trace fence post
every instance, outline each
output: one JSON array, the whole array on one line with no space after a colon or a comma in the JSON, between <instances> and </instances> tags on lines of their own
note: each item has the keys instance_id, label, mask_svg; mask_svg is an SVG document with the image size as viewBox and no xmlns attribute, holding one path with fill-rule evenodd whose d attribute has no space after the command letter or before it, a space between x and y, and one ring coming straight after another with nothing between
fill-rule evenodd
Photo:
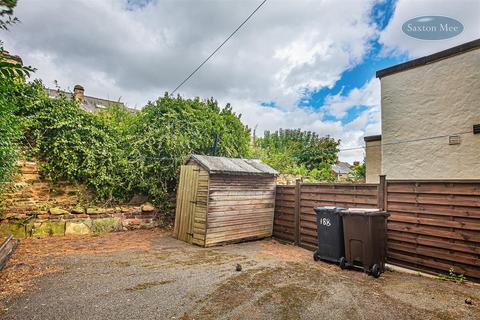
<instances>
[{"instance_id":1,"label":"fence post","mask_svg":"<svg viewBox=\"0 0 480 320\"><path fill-rule=\"evenodd\" d=\"M294 214L295 230L294 228L295 234L295 244L299 246L300 240L300 215L301 187L301 180L297 178L295 188L295 210Z\"/></svg>"},{"instance_id":2,"label":"fence post","mask_svg":"<svg viewBox=\"0 0 480 320\"><path fill-rule=\"evenodd\" d=\"M386 191L387 193L386 186L386 176L384 175L380 175L380 180L378 188L378 208L382 211L386 210Z\"/></svg>"}]
</instances>

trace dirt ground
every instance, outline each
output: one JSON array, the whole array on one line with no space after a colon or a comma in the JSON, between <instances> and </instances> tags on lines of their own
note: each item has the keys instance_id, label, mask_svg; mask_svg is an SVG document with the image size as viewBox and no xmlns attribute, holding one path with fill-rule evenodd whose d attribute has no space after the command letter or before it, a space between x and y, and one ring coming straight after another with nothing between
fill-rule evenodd
<instances>
[{"instance_id":1,"label":"dirt ground","mask_svg":"<svg viewBox=\"0 0 480 320\"><path fill-rule=\"evenodd\" d=\"M480 319L480 286L470 283L462 284L388 271L377 280L361 272L342 270L333 265L313 261L311 252L300 248L268 240L204 249L175 240L166 231L136 231L109 234L93 237L30 239L22 241L6 269L0 271L0 319L218 319ZM241 265L243 271L236 271L237 264ZM466 298L471 299L472 304L465 304Z\"/></svg>"}]
</instances>

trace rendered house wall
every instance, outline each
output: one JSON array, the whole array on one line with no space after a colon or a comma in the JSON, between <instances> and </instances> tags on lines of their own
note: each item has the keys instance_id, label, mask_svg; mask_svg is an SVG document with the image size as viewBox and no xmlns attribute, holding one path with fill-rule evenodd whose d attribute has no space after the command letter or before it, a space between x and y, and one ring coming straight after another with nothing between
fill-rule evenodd
<instances>
[{"instance_id":1,"label":"rendered house wall","mask_svg":"<svg viewBox=\"0 0 480 320\"><path fill-rule=\"evenodd\" d=\"M425 65L386 76L381 79L382 129L382 172L389 180L394 179L480 179L480 135L471 133L473 125L480 123L480 50L476 49ZM407 141L455 134L456 133L471 132L466 134L460 134L461 144L450 145L448 136L444 137L414 142L403 142Z\"/></svg>"},{"instance_id":2,"label":"rendered house wall","mask_svg":"<svg viewBox=\"0 0 480 320\"><path fill-rule=\"evenodd\" d=\"M366 169L366 183L379 183L380 179L378 178L381 173L382 160L381 147L381 140L377 140L373 141L365 141L366 147L366 157L365 161Z\"/></svg>"}]
</instances>

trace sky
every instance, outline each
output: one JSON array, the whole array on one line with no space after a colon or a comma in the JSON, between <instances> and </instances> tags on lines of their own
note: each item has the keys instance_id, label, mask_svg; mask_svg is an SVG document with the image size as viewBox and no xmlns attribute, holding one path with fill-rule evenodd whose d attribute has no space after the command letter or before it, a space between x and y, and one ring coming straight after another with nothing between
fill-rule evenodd
<instances>
[{"instance_id":1,"label":"sky","mask_svg":"<svg viewBox=\"0 0 480 320\"><path fill-rule=\"evenodd\" d=\"M363 136L381 133L380 112L380 82L374 74L378 70L480 38L480 0L269 0L233 38L177 92L185 97L215 98L222 104L230 103L244 123L261 135L264 131L282 128L299 128L341 139L341 150L364 146ZM25 64L38 68L34 78L40 78L47 87L55 87L55 82L63 89L71 91L76 83L84 86L86 95L124 101L128 106L139 108L172 90L198 65L260 4L261 0L19 0L14 14L22 21L6 32L0 30L0 37L9 53L21 56ZM402 32L401 25L409 19L426 15L442 15L456 19L464 25L464 31L454 38L430 41L411 38ZM363 161L365 151L360 149L340 151L340 161Z\"/></svg>"}]
</instances>

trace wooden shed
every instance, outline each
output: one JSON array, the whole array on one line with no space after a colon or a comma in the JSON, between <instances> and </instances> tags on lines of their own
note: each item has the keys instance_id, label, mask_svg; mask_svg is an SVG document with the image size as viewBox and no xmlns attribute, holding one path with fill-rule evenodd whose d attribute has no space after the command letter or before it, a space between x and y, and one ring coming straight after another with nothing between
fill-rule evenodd
<instances>
[{"instance_id":1,"label":"wooden shed","mask_svg":"<svg viewBox=\"0 0 480 320\"><path fill-rule=\"evenodd\" d=\"M206 247L228 242L236 242L249 239L268 237L272 235L275 199L276 177L278 173L273 169L259 160L242 159L196 155L192 155L181 168L177 192L176 215L173 236L180 240Z\"/></svg>"}]
</instances>

